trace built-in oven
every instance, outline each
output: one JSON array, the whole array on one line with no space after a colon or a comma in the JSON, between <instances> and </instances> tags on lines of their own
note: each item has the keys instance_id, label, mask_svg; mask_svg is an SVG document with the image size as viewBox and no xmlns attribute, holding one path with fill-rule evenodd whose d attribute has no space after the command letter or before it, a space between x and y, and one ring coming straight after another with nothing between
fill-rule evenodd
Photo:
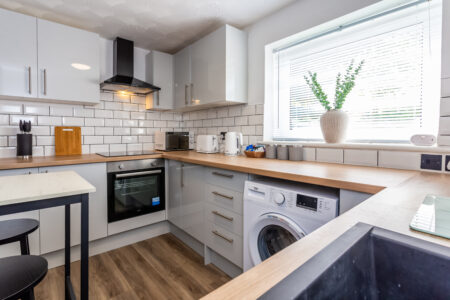
<instances>
[{"instance_id":1,"label":"built-in oven","mask_svg":"<svg viewBox=\"0 0 450 300\"><path fill-rule=\"evenodd\" d=\"M108 207L108 222L113 222L155 212L165 210L165 184L164 159L145 159L143 160L136 160L113 162L107 163Z\"/></svg>"}]
</instances>

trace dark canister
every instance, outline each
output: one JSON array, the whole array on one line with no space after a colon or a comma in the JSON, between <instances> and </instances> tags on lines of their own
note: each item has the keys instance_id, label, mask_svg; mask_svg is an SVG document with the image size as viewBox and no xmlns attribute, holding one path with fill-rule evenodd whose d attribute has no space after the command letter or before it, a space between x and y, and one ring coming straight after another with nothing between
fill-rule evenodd
<instances>
[{"instance_id":1,"label":"dark canister","mask_svg":"<svg viewBox=\"0 0 450 300\"><path fill-rule=\"evenodd\" d=\"M32 140L31 127L31 123L30 121L26 122L21 120L19 124L19 126L21 133L17 135L17 143L16 152L17 156L21 157L25 159L29 158L32 154Z\"/></svg>"}]
</instances>

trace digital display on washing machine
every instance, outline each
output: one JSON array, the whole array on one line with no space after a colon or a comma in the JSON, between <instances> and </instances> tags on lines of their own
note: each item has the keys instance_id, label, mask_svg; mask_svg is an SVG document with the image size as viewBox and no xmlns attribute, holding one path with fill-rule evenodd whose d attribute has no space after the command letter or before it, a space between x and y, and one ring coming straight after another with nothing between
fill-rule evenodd
<instances>
[{"instance_id":1,"label":"digital display on washing machine","mask_svg":"<svg viewBox=\"0 0 450 300\"><path fill-rule=\"evenodd\" d=\"M308 196L299 194L297 194L296 206L299 207L310 209L316 211L317 211L317 208L318 198Z\"/></svg>"}]
</instances>

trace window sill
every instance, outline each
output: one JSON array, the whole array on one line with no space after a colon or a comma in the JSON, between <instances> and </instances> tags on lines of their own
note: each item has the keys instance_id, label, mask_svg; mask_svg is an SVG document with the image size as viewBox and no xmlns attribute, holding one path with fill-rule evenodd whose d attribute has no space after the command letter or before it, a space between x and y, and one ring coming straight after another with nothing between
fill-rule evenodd
<instances>
[{"instance_id":1,"label":"window sill","mask_svg":"<svg viewBox=\"0 0 450 300\"><path fill-rule=\"evenodd\" d=\"M323 142L319 142L315 141L314 142L302 141L263 141L259 144L266 144L289 145L300 145L304 147L318 148L353 149L363 149L370 150L368 149L379 150L406 151L412 152L433 153L450 153L450 147L442 146L417 146L410 144L394 144L372 143L343 143L331 144Z\"/></svg>"}]
</instances>

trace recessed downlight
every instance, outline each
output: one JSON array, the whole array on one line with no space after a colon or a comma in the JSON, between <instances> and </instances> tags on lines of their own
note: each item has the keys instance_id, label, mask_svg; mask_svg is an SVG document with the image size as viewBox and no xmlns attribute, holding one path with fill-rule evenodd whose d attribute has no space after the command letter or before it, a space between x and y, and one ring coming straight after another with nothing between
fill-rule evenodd
<instances>
[{"instance_id":1,"label":"recessed downlight","mask_svg":"<svg viewBox=\"0 0 450 300\"><path fill-rule=\"evenodd\" d=\"M79 63L72 63L71 66L76 69L79 70L86 71L84 70L89 70L92 68L88 65Z\"/></svg>"}]
</instances>

